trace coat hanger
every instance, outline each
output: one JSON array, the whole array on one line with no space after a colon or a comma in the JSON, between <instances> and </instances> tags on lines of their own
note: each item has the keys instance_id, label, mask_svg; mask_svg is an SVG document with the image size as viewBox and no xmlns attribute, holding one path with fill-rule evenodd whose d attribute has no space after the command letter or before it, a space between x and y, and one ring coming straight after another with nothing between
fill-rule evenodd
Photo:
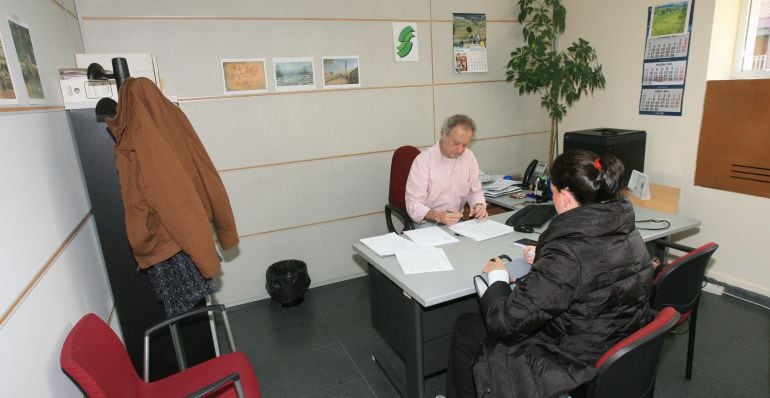
<instances>
[{"instance_id":1,"label":"coat hanger","mask_svg":"<svg viewBox=\"0 0 770 398\"><path fill-rule=\"evenodd\" d=\"M118 92L122 82L130 76L129 69L125 58L112 58L113 73L109 73L98 63L91 63L87 70L87 76L89 80L102 80L115 79ZM104 122L107 117L114 117L117 113L117 102L110 98L103 98L98 101L95 110L98 122Z\"/></svg>"}]
</instances>

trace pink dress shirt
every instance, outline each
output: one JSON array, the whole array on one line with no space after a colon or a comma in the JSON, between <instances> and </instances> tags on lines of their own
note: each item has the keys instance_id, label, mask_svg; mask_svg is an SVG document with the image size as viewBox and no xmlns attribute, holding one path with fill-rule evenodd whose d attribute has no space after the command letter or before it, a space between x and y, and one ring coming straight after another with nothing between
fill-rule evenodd
<instances>
[{"instance_id":1,"label":"pink dress shirt","mask_svg":"<svg viewBox=\"0 0 770 398\"><path fill-rule=\"evenodd\" d=\"M411 167L406 186L405 200L408 214L416 223L422 223L427 212L432 209L440 211L446 210L460 211L467 202L471 206L479 203L486 204L481 187L478 162L471 150L467 149L456 159L451 159L443 156L438 143L416 157Z\"/></svg>"}]
</instances>

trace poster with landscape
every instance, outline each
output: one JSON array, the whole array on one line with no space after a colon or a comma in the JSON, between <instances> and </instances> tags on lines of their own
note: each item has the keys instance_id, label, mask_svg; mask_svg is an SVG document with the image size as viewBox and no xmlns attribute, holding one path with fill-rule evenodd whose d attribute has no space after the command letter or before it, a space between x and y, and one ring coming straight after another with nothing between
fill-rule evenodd
<instances>
[{"instance_id":1,"label":"poster with landscape","mask_svg":"<svg viewBox=\"0 0 770 398\"><path fill-rule=\"evenodd\" d=\"M5 51L5 46L1 36L0 38L0 105L14 104L18 104L18 102L9 69L7 55Z\"/></svg>"},{"instance_id":2,"label":"poster with landscape","mask_svg":"<svg viewBox=\"0 0 770 398\"><path fill-rule=\"evenodd\" d=\"M686 32L688 18L689 2L684 0L683 2L671 3L653 7L652 16L652 25L649 33L651 37L657 37L681 34Z\"/></svg>"},{"instance_id":3,"label":"poster with landscape","mask_svg":"<svg viewBox=\"0 0 770 398\"><path fill-rule=\"evenodd\" d=\"M314 63L312 57L296 57L292 58L273 58L273 64L277 91L292 91L311 90L315 89L314 70Z\"/></svg>"},{"instance_id":4,"label":"poster with landscape","mask_svg":"<svg viewBox=\"0 0 770 398\"><path fill-rule=\"evenodd\" d=\"M323 88L329 88L360 87L359 72L359 56L340 56L336 57L322 57L323 75Z\"/></svg>"},{"instance_id":5,"label":"poster with landscape","mask_svg":"<svg viewBox=\"0 0 770 398\"><path fill-rule=\"evenodd\" d=\"M44 103L45 97L31 38L29 28L21 23L9 20L9 24L19 63L27 91L30 103L35 104Z\"/></svg>"}]
</instances>

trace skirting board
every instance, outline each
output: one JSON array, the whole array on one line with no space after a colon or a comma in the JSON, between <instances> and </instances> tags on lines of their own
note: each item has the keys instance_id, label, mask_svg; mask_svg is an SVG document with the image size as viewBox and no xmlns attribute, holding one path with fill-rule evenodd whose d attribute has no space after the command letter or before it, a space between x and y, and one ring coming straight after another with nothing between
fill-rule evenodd
<instances>
[{"instance_id":1,"label":"skirting board","mask_svg":"<svg viewBox=\"0 0 770 398\"><path fill-rule=\"evenodd\" d=\"M707 276L706 281L713 284L724 287L724 293L752 303L760 305L766 308L770 308L770 297L725 283Z\"/></svg>"}]
</instances>

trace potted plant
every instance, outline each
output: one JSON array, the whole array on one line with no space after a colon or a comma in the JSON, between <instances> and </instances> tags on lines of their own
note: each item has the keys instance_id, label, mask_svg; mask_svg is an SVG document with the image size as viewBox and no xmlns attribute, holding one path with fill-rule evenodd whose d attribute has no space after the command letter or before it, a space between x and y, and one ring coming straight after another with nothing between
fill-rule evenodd
<instances>
[{"instance_id":1,"label":"potted plant","mask_svg":"<svg viewBox=\"0 0 770 398\"><path fill-rule=\"evenodd\" d=\"M595 53L589 42L580 38L564 51L559 50L559 36L565 31L566 10L561 0L518 0L520 12L518 18L522 24L525 44L513 51L507 66L507 81L511 81L521 94L538 93L541 97L541 106L547 110L551 120L548 162L549 168L558 153L558 126L570 106L579 100L583 95L605 87L605 79Z\"/></svg>"}]
</instances>

